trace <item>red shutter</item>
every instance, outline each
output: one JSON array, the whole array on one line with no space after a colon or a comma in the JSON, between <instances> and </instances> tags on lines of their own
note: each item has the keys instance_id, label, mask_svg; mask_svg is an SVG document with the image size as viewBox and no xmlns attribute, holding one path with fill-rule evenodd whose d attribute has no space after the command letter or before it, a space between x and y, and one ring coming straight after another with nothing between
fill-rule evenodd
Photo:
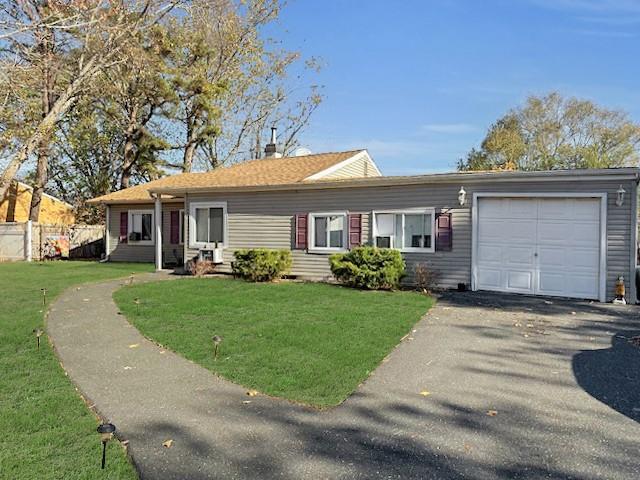
<instances>
[{"instance_id":1,"label":"red shutter","mask_svg":"<svg viewBox=\"0 0 640 480\"><path fill-rule=\"evenodd\" d=\"M295 238L295 249L307 249L308 214L296 214L295 219L295 227L296 231Z\"/></svg>"},{"instance_id":2,"label":"red shutter","mask_svg":"<svg viewBox=\"0 0 640 480\"><path fill-rule=\"evenodd\" d=\"M176 245L174 244L179 244L180 237L179 224L179 219L180 211L170 211L170 243Z\"/></svg>"},{"instance_id":3,"label":"red shutter","mask_svg":"<svg viewBox=\"0 0 640 480\"><path fill-rule=\"evenodd\" d=\"M128 239L128 211L124 211L120 213L120 228L119 243L127 243Z\"/></svg>"},{"instance_id":4,"label":"red shutter","mask_svg":"<svg viewBox=\"0 0 640 480\"><path fill-rule=\"evenodd\" d=\"M361 240L361 236L362 226L361 228L362 214L348 214L349 240L349 248L360 246L362 242Z\"/></svg>"},{"instance_id":5,"label":"red shutter","mask_svg":"<svg viewBox=\"0 0 640 480\"><path fill-rule=\"evenodd\" d=\"M452 228L451 213L441 213L436 216L436 250L445 251L450 251L452 248Z\"/></svg>"}]
</instances>

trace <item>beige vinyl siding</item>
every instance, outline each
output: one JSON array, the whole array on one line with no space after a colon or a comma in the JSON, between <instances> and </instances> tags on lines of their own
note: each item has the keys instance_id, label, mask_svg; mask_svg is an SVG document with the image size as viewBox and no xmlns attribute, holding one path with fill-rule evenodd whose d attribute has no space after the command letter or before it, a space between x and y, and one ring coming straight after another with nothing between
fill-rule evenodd
<instances>
[{"instance_id":1,"label":"beige vinyl siding","mask_svg":"<svg viewBox=\"0 0 640 480\"><path fill-rule=\"evenodd\" d=\"M115 261L138 262L155 262L155 249L154 245L137 245L133 243L119 244L120 220L120 212L131 210L154 210L154 203L147 204L123 205L112 205L110 208L110 227L109 231L110 245L109 255L111 260ZM183 249L182 245L170 245L170 211L183 209L184 203L173 203L171 204L163 203L162 209L163 258L165 262L175 263L173 249L177 250L179 257L183 258Z\"/></svg>"},{"instance_id":2,"label":"beige vinyl siding","mask_svg":"<svg viewBox=\"0 0 640 480\"><path fill-rule=\"evenodd\" d=\"M358 159L339 169L321 178L324 180L333 179L340 179L358 177L366 177L379 176L371 161L368 158L364 157Z\"/></svg>"},{"instance_id":3,"label":"beige vinyl siding","mask_svg":"<svg viewBox=\"0 0 640 480\"><path fill-rule=\"evenodd\" d=\"M620 275L632 280L635 276L630 266L633 220L631 195L636 195L636 187L633 181L622 184L628 193L624 206L616 207L615 202L619 181L562 181L502 182L486 183L461 179L460 183L424 185L358 187L317 190L189 195L188 201L227 201L229 243L224 252L224 264L218 270L228 272L233 258L232 251L241 248L275 248L292 249L295 214L329 211L348 211L352 213L363 213L363 242L371 243L370 230L371 212L375 210L432 207L439 211L452 213L453 244L451 251L438 251L434 253L406 253L408 282L412 282L412 272L416 262L426 262L440 273L440 286L454 289L460 283L471 284L471 234L471 209L474 192L497 192L535 193L554 192L575 193L579 192L594 193L606 192L608 196L607 221L607 299L613 295L615 280ZM316 254L294 249L292 275L322 279L331 277L327 254ZM467 203L463 208L458 205L457 195L462 184L467 192ZM197 255L197 250L188 248L187 259Z\"/></svg>"}]
</instances>

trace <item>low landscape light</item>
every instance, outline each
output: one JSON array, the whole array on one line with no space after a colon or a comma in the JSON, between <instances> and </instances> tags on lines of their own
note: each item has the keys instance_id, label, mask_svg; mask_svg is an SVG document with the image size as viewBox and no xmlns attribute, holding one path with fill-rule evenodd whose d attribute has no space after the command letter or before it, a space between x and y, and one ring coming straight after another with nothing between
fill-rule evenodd
<instances>
[{"instance_id":1,"label":"low landscape light","mask_svg":"<svg viewBox=\"0 0 640 480\"><path fill-rule=\"evenodd\" d=\"M46 305L46 297L47 289L45 288L41 288L42 295L43 307L47 306Z\"/></svg>"},{"instance_id":2,"label":"low landscape light","mask_svg":"<svg viewBox=\"0 0 640 480\"><path fill-rule=\"evenodd\" d=\"M222 337L218 335L214 335L212 338L212 340L214 344L214 359L217 359L218 350L219 346L223 339Z\"/></svg>"},{"instance_id":3,"label":"low landscape light","mask_svg":"<svg viewBox=\"0 0 640 480\"><path fill-rule=\"evenodd\" d=\"M44 333L43 329L37 328L33 330L33 332L35 335L37 339L37 348L39 351L40 347L40 338Z\"/></svg>"},{"instance_id":4,"label":"low landscape light","mask_svg":"<svg viewBox=\"0 0 640 480\"><path fill-rule=\"evenodd\" d=\"M101 436L101 440L103 448L102 449L102 455L101 468L104 469L106 462L106 446L109 441L112 437L116 429L115 425L108 423L103 423L97 427L97 431Z\"/></svg>"}]
</instances>

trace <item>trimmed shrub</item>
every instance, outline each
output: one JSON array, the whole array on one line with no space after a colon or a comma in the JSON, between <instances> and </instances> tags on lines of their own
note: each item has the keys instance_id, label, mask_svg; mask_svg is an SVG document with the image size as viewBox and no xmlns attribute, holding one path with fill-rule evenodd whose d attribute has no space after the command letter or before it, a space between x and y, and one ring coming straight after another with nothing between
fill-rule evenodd
<instances>
[{"instance_id":1,"label":"trimmed shrub","mask_svg":"<svg viewBox=\"0 0 640 480\"><path fill-rule=\"evenodd\" d=\"M332 272L339 282L352 287L367 289L393 289L398 287L401 280L405 275L405 263L399 251L394 249L379 248L371 246L356 247L348 252L331 255L329 260Z\"/></svg>"},{"instance_id":2,"label":"trimmed shrub","mask_svg":"<svg viewBox=\"0 0 640 480\"><path fill-rule=\"evenodd\" d=\"M291 266L291 252L287 250L247 249L234 251L235 260L232 264L232 268L233 274L250 281L259 282L269 281L280 278L288 272Z\"/></svg>"}]
</instances>

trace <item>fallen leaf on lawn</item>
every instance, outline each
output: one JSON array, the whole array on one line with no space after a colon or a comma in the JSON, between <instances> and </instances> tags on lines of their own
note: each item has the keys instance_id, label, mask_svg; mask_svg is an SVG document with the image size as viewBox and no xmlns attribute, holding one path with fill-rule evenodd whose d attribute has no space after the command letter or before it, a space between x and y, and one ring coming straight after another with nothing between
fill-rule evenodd
<instances>
[{"instance_id":1,"label":"fallen leaf on lawn","mask_svg":"<svg viewBox=\"0 0 640 480\"><path fill-rule=\"evenodd\" d=\"M488 410L486 413L487 416L489 416L493 417L497 415L499 413L495 410Z\"/></svg>"},{"instance_id":2,"label":"fallen leaf on lawn","mask_svg":"<svg viewBox=\"0 0 640 480\"><path fill-rule=\"evenodd\" d=\"M464 450L468 453L472 450L472 446L470 444L466 443L464 445Z\"/></svg>"},{"instance_id":3,"label":"fallen leaf on lawn","mask_svg":"<svg viewBox=\"0 0 640 480\"><path fill-rule=\"evenodd\" d=\"M259 395L257 390L248 390L246 393L247 395L251 397Z\"/></svg>"},{"instance_id":4,"label":"fallen leaf on lawn","mask_svg":"<svg viewBox=\"0 0 640 480\"><path fill-rule=\"evenodd\" d=\"M548 305L554 304L553 303L553 302L548 300L545 300L544 303Z\"/></svg>"},{"instance_id":5,"label":"fallen leaf on lawn","mask_svg":"<svg viewBox=\"0 0 640 480\"><path fill-rule=\"evenodd\" d=\"M83 299L84 302L88 302L91 300L88 298Z\"/></svg>"},{"instance_id":6,"label":"fallen leaf on lawn","mask_svg":"<svg viewBox=\"0 0 640 480\"><path fill-rule=\"evenodd\" d=\"M522 335L526 338L527 338L530 336L527 334Z\"/></svg>"},{"instance_id":7,"label":"fallen leaf on lawn","mask_svg":"<svg viewBox=\"0 0 640 480\"><path fill-rule=\"evenodd\" d=\"M170 439L162 443L163 447L170 448L172 447L173 441L174 440Z\"/></svg>"},{"instance_id":8,"label":"fallen leaf on lawn","mask_svg":"<svg viewBox=\"0 0 640 480\"><path fill-rule=\"evenodd\" d=\"M167 353L165 352L167 351L162 350L158 353L163 354Z\"/></svg>"},{"instance_id":9,"label":"fallen leaf on lawn","mask_svg":"<svg viewBox=\"0 0 640 480\"><path fill-rule=\"evenodd\" d=\"M526 327L529 328L533 328L533 324L527 324Z\"/></svg>"},{"instance_id":10,"label":"fallen leaf on lawn","mask_svg":"<svg viewBox=\"0 0 640 480\"><path fill-rule=\"evenodd\" d=\"M130 366L126 366L125 365L124 370L130 370L133 368Z\"/></svg>"},{"instance_id":11,"label":"fallen leaf on lawn","mask_svg":"<svg viewBox=\"0 0 640 480\"><path fill-rule=\"evenodd\" d=\"M139 347L139 344L133 344L129 345L129 348L131 349Z\"/></svg>"},{"instance_id":12,"label":"fallen leaf on lawn","mask_svg":"<svg viewBox=\"0 0 640 480\"><path fill-rule=\"evenodd\" d=\"M420 395L425 396L425 397L430 395L431 393L428 391L424 390L420 392Z\"/></svg>"},{"instance_id":13,"label":"fallen leaf on lawn","mask_svg":"<svg viewBox=\"0 0 640 480\"><path fill-rule=\"evenodd\" d=\"M127 445L128 447L129 441L130 440L125 440L121 442L122 445L126 447Z\"/></svg>"},{"instance_id":14,"label":"fallen leaf on lawn","mask_svg":"<svg viewBox=\"0 0 640 480\"><path fill-rule=\"evenodd\" d=\"M572 310L571 315L576 315L577 314L574 310L573 312Z\"/></svg>"},{"instance_id":15,"label":"fallen leaf on lawn","mask_svg":"<svg viewBox=\"0 0 640 480\"><path fill-rule=\"evenodd\" d=\"M249 404L252 402L249 400L245 400L241 403L245 404Z\"/></svg>"}]
</instances>

